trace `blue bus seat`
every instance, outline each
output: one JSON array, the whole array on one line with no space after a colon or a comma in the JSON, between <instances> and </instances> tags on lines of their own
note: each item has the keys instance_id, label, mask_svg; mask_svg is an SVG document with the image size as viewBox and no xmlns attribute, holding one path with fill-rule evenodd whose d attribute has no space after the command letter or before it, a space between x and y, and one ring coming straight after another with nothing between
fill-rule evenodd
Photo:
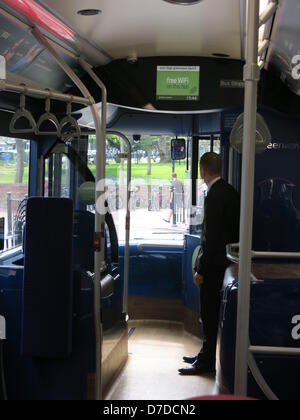
<instances>
[{"instance_id":1,"label":"blue bus seat","mask_svg":"<svg viewBox=\"0 0 300 420\"><path fill-rule=\"evenodd\" d=\"M73 200L62 198L29 198L27 205L27 214L25 243L23 301L23 318L22 351L24 355L41 358L60 358L69 356L72 350L72 309L73 291L72 262L73 218Z\"/></svg>"},{"instance_id":2,"label":"blue bus seat","mask_svg":"<svg viewBox=\"0 0 300 420\"><path fill-rule=\"evenodd\" d=\"M252 270L258 281L253 281L251 286L250 319L250 344L257 346L286 347L299 348L299 340L294 340L292 332L295 326L292 321L295 315L299 314L300 300L300 265L282 264L253 264ZM220 330L218 348L218 363L217 370L218 382L222 390L234 392L235 349L236 337L236 320L238 285L238 266L232 266L226 272L220 318ZM300 375L300 357L286 356L256 355L255 359L266 381L276 395L281 399L299 399L298 379ZM257 398L264 398L262 393L255 382L251 374L248 374L248 395Z\"/></svg>"},{"instance_id":3,"label":"blue bus seat","mask_svg":"<svg viewBox=\"0 0 300 420\"><path fill-rule=\"evenodd\" d=\"M300 252L300 213L294 203L294 196L295 186L293 182L287 179L275 178L266 178L257 185L256 190L256 202L254 214L253 239L253 249L257 251L286 252Z\"/></svg>"}]
</instances>

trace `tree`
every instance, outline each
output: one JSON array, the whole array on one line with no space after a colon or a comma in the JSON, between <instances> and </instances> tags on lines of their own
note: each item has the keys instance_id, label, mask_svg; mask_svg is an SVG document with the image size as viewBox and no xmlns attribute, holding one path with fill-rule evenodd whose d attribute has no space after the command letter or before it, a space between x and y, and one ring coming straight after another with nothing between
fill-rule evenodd
<instances>
[{"instance_id":1,"label":"tree","mask_svg":"<svg viewBox=\"0 0 300 420\"><path fill-rule=\"evenodd\" d=\"M115 149L121 150L120 149L121 143L122 143L120 139L117 135L108 135L107 138L107 143L108 147Z\"/></svg>"},{"instance_id":2,"label":"tree","mask_svg":"<svg viewBox=\"0 0 300 420\"><path fill-rule=\"evenodd\" d=\"M126 159L122 158L120 160L120 184L123 185L124 185L125 179L124 173L125 168L124 166L125 160ZM125 152L125 145L123 140L121 140L120 143L120 153L123 155Z\"/></svg>"},{"instance_id":3,"label":"tree","mask_svg":"<svg viewBox=\"0 0 300 420\"><path fill-rule=\"evenodd\" d=\"M160 163L170 163L171 161L171 141L170 137L166 136L160 136L158 139L157 146L159 151L160 159Z\"/></svg>"},{"instance_id":4,"label":"tree","mask_svg":"<svg viewBox=\"0 0 300 420\"><path fill-rule=\"evenodd\" d=\"M157 148L157 143L159 138L155 136L142 136L140 143L140 149L146 152L147 154L147 176L151 176L151 172L152 154L153 150Z\"/></svg>"},{"instance_id":5,"label":"tree","mask_svg":"<svg viewBox=\"0 0 300 420\"><path fill-rule=\"evenodd\" d=\"M18 184L22 184L23 182L24 169L25 147L25 141L16 139L17 162L16 168L15 179L15 183Z\"/></svg>"},{"instance_id":6,"label":"tree","mask_svg":"<svg viewBox=\"0 0 300 420\"><path fill-rule=\"evenodd\" d=\"M147 147L147 176L151 176L151 164L152 152L152 148L150 144Z\"/></svg>"}]
</instances>

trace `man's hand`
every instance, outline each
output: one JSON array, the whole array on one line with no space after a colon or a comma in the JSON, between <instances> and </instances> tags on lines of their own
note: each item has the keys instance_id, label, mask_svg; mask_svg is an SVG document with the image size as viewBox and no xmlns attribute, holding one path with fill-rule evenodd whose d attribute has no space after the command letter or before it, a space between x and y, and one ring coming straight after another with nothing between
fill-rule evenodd
<instances>
[{"instance_id":1,"label":"man's hand","mask_svg":"<svg viewBox=\"0 0 300 420\"><path fill-rule=\"evenodd\" d=\"M194 282L196 286L200 286L204 283L204 279L203 276L197 273L195 273L194 278Z\"/></svg>"}]
</instances>

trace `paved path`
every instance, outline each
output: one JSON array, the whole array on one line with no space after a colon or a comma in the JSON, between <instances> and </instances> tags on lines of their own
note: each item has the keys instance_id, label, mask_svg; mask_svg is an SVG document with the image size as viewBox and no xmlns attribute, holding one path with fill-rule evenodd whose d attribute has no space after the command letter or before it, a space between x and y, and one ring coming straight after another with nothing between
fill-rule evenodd
<instances>
[{"instance_id":1,"label":"paved path","mask_svg":"<svg viewBox=\"0 0 300 420\"><path fill-rule=\"evenodd\" d=\"M130 236L131 240L136 239L155 239L159 240L163 237L172 240L181 238L186 229L186 225L181 223L176 226L168 223L163 220L168 218L169 211L168 209L157 212L150 212L146 209L140 209L131 213L131 232ZM126 214L125 210L121 210L113 213L114 219L117 227L119 240L125 240L125 218Z\"/></svg>"}]
</instances>

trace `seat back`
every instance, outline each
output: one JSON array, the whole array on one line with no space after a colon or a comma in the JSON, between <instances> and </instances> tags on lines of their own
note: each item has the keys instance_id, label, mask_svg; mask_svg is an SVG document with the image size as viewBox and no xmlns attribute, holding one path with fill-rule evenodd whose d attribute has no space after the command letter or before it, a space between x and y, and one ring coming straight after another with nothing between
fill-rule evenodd
<instances>
[{"instance_id":1,"label":"seat back","mask_svg":"<svg viewBox=\"0 0 300 420\"><path fill-rule=\"evenodd\" d=\"M66 357L72 352L72 326L73 296L72 260L73 220L73 200L62 198L29 198L27 205L27 216L25 238L24 277L23 292L22 353L28 356L42 358L61 358Z\"/></svg>"},{"instance_id":2,"label":"seat back","mask_svg":"<svg viewBox=\"0 0 300 420\"><path fill-rule=\"evenodd\" d=\"M267 149L264 153L256 155L255 178L254 209L253 244L253 249L257 251L284 252L300 252L300 197L299 174L300 147L297 134L300 128L300 120L265 109L262 113L271 131L272 139Z\"/></svg>"}]
</instances>

